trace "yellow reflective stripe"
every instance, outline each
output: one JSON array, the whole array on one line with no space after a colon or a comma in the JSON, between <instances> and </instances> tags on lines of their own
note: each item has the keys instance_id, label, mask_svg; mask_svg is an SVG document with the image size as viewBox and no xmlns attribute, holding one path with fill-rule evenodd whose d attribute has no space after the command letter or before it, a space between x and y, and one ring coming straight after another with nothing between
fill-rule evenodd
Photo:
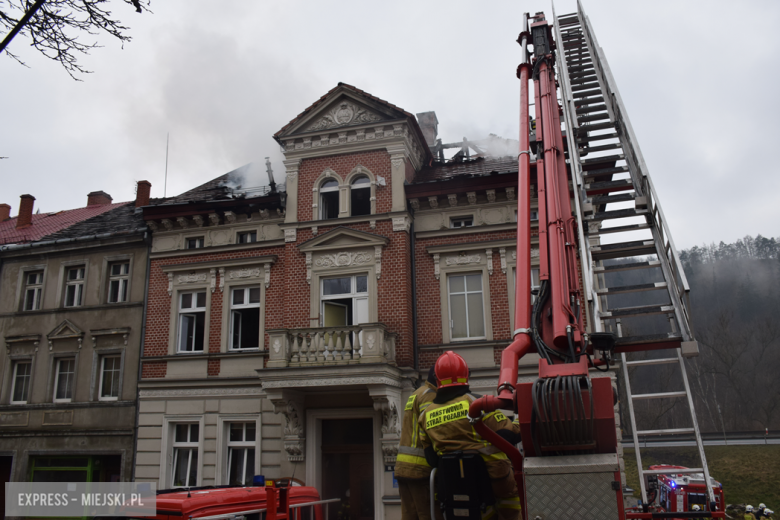
<instances>
[{"instance_id":1,"label":"yellow reflective stripe","mask_svg":"<svg viewBox=\"0 0 780 520\"><path fill-rule=\"evenodd\" d=\"M513 497L513 498L497 500L496 507L498 509L512 509L521 510L521 505L518 497Z\"/></svg>"},{"instance_id":2,"label":"yellow reflective stripe","mask_svg":"<svg viewBox=\"0 0 780 520\"><path fill-rule=\"evenodd\" d=\"M493 506L489 506L485 512L482 515L481 519L484 520L489 520L495 516L496 512Z\"/></svg>"},{"instance_id":3,"label":"yellow reflective stripe","mask_svg":"<svg viewBox=\"0 0 780 520\"><path fill-rule=\"evenodd\" d=\"M417 456L405 454L397 454L397 461L407 463L428 467L430 467L425 458Z\"/></svg>"},{"instance_id":4,"label":"yellow reflective stripe","mask_svg":"<svg viewBox=\"0 0 780 520\"><path fill-rule=\"evenodd\" d=\"M495 411L487 414L483 417L483 421L491 417L495 417L496 421L500 422L507 419L505 415L501 412L499 411Z\"/></svg>"},{"instance_id":5,"label":"yellow reflective stripe","mask_svg":"<svg viewBox=\"0 0 780 520\"><path fill-rule=\"evenodd\" d=\"M491 454L484 454L480 453L480 454L484 461L488 462L489 461L506 460L509 458L506 454L502 452L497 452L499 453Z\"/></svg>"},{"instance_id":6,"label":"yellow reflective stripe","mask_svg":"<svg viewBox=\"0 0 780 520\"><path fill-rule=\"evenodd\" d=\"M448 406L425 412L425 428L427 430L455 421L467 418L468 411L470 403L464 400Z\"/></svg>"},{"instance_id":7,"label":"yellow reflective stripe","mask_svg":"<svg viewBox=\"0 0 780 520\"><path fill-rule=\"evenodd\" d=\"M413 410L412 409L417 396L413 393L408 399L405 406L405 411Z\"/></svg>"}]
</instances>

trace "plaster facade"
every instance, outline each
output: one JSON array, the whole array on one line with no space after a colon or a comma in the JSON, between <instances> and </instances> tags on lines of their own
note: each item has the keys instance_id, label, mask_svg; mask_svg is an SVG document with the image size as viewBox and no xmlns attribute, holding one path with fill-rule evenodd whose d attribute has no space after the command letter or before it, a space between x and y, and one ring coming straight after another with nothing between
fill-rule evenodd
<instances>
[{"instance_id":1,"label":"plaster facade","mask_svg":"<svg viewBox=\"0 0 780 520\"><path fill-rule=\"evenodd\" d=\"M6 351L0 360L0 451L14 459L9 480L16 481L57 477L41 468L52 458L67 459L84 468L84 480L87 480L87 465L98 472L89 477L105 481L130 481L132 477L136 404L136 388L143 321L148 246L142 233L121 238L85 241L3 251L0 278L0 334ZM29 305L31 294L38 300Z\"/></svg>"}]
</instances>

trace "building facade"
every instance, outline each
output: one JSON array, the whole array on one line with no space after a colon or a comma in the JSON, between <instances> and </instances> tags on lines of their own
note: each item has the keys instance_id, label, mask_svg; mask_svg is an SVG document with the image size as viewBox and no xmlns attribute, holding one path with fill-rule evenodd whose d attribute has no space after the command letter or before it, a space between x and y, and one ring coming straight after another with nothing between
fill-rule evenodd
<instances>
[{"instance_id":1,"label":"building facade","mask_svg":"<svg viewBox=\"0 0 780 520\"><path fill-rule=\"evenodd\" d=\"M296 477L318 488L324 498L339 498L349 503L353 518L400 518L400 503L392 472L400 430L401 406L442 351L454 349L470 363L473 390L491 394L497 385L499 354L511 339L516 256L517 158L479 156L446 162L435 161L437 123L434 113L414 115L349 85L341 83L274 135L285 152L286 186L253 193L230 190L234 171L162 204L144 208L144 217L153 232L149 280L149 299L139 393L139 411L136 480L156 481L162 487L247 483L255 473L271 477ZM537 372L535 356L526 356L528 378Z\"/></svg>"},{"instance_id":2,"label":"building facade","mask_svg":"<svg viewBox=\"0 0 780 520\"><path fill-rule=\"evenodd\" d=\"M132 479L136 408L136 387L143 322L148 251L140 205L148 204L150 183L140 181L137 202L114 204L104 192L92 192L86 213L91 218L71 219L54 232L28 242L0 246L0 332L6 352L0 359L0 455L4 481L92 481L111 482L128 481Z\"/></svg>"}]
</instances>

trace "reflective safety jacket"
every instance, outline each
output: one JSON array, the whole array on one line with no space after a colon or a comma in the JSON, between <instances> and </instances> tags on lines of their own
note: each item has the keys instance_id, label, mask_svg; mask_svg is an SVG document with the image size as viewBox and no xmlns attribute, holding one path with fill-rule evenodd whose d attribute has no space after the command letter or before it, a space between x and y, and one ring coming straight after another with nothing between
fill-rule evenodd
<instances>
[{"instance_id":1,"label":"reflective safety jacket","mask_svg":"<svg viewBox=\"0 0 780 520\"><path fill-rule=\"evenodd\" d=\"M479 452L486 464L491 479L497 479L505 477L511 470L511 464L506 454L481 437L474 429L467 416L470 405L476 398L470 394L466 394L455 398L443 404L432 404L419 416L418 423L422 432L421 438L423 447L432 446L438 455L458 451L474 451ZM487 427L494 431L503 430L516 431L517 429L508 418L498 410L484 415L482 420Z\"/></svg>"},{"instance_id":2,"label":"reflective safety jacket","mask_svg":"<svg viewBox=\"0 0 780 520\"><path fill-rule=\"evenodd\" d=\"M424 385L411 394L406 403L403 416L402 429L395 471L395 478L420 479L428 479L431 469L425 458L424 450L420 442L420 430L417 419L421 412L425 411L436 396L436 387L426 381Z\"/></svg>"}]
</instances>

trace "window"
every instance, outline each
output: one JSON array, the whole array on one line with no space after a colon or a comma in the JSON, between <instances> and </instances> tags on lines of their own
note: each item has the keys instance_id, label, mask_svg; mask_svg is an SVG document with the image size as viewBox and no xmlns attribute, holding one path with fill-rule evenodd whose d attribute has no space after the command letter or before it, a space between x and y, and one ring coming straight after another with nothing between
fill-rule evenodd
<instances>
[{"instance_id":1,"label":"window","mask_svg":"<svg viewBox=\"0 0 780 520\"><path fill-rule=\"evenodd\" d=\"M72 401L75 376L75 359L69 358L67 359L59 359L56 363L56 374L54 388L54 401L63 402L67 402Z\"/></svg>"},{"instance_id":2,"label":"window","mask_svg":"<svg viewBox=\"0 0 780 520\"><path fill-rule=\"evenodd\" d=\"M118 400L120 387L119 387L121 363L121 356L105 356L101 359L100 370L99 395L99 400Z\"/></svg>"},{"instance_id":3,"label":"window","mask_svg":"<svg viewBox=\"0 0 780 520\"><path fill-rule=\"evenodd\" d=\"M535 301L537 295L533 293L533 291L538 291L540 285L539 272L539 268L531 268L531 291L532 289L531 300L532 305ZM510 296L513 298L515 297L517 284L517 277L516 268L512 268L514 287L514 293Z\"/></svg>"},{"instance_id":4,"label":"window","mask_svg":"<svg viewBox=\"0 0 780 520\"><path fill-rule=\"evenodd\" d=\"M370 181L368 177L361 176L354 179L351 184L350 198L351 206L351 214L354 216L371 214L371 196Z\"/></svg>"},{"instance_id":5,"label":"window","mask_svg":"<svg viewBox=\"0 0 780 520\"><path fill-rule=\"evenodd\" d=\"M473 226L473 219L474 218L471 216L466 217L450 218L450 228L458 228L469 227Z\"/></svg>"},{"instance_id":6,"label":"window","mask_svg":"<svg viewBox=\"0 0 780 520\"><path fill-rule=\"evenodd\" d=\"M179 319L179 352L190 352L203 351L204 341L204 333L206 302L206 291L201 292L190 292L180 294Z\"/></svg>"},{"instance_id":7,"label":"window","mask_svg":"<svg viewBox=\"0 0 780 520\"><path fill-rule=\"evenodd\" d=\"M367 274L335 278L326 278L321 280L321 325L325 327L332 327L356 325L362 323L368 323L368 297Z\"/></svg>"},{"instance_id":8,"label":"window","mask_svg":"<svg viewBox=\"0 0 780 520\"><path fill-rule=\"evenodd\" d=\"M256 424L252 422L242 423L229 423L228 452L228 485L250 485L255 472L255 456Z\"/></svg>"},{"instance_id":9,"label":"window","mask_svg":"<svg viewBox=\"0 0 780 520\"><path fill-rule=\"evenodd\" d=\"M129 278L129 262L118 262L109 265L109 278L108 303L118 303L127 302Z\"/></svg>"},{"instance_id":10,"label":"window","mask_svg":"<svg viewBox=\"0 0 780 520\"><path fill-rule=\"evenodd\" d=\"M41 301L43 278L43 271L25 272L25 281L26 279L25 290L24 305L23 309L26 311L41 309Z\"/></svg>"},{"instance_id":11,"label":"window","mask_svg":"<svg viewBox=\"0 0 780 520\"><path fill-rule=\"evenodd\" d=\"M538 221L538 211L530 211L530 221L533 222ZM514 221L517 222L518 218L518 212L516 209L514 212Z\"/></svg>"},{"instance_id":12,"label":"window","mask_svg":"<svg viewBox=\"0 0 780 520\"><path fill-rule=\"evenodd\" d=\"M173 460L172 487L192 487L197 485L198 461L198 450L199 428L199 424L175 424L173 448Z\"/></svg>"},{"instance_id":13,"label":"window","mask_svg":"<svg viewBox=\"0 0 780 520\"><path fill-rule=\"evenodd\" d=\"M11 396L11 404L24 404L28 402L31 374L31 369L32 363L29 361L19 361L14 364L13 379L13 386Z\"/></svg>"},{"instance_id":14,"label":"window","mask_svg":"<svg viewBox=\"0 0 780 520\"><path fill-rule=\"evenodd\" d=\"M85 273L85 266L69 268L66 271L65 301L64 303L65 307L76 307L82 305Z\"/></svg>"},{"instance_id":15,"label":"window","mask_svg":"<svg viewBox=\"0 0 780 520\"><path fill-rule=\"evenodd\" d=\"M62 483L83 482L121 482L122 455L89 456L85 455L70 456L30 456L30 473L32 477L32 482L58 482Z\"/></svg>"},{"instance_id":16,"label":"window","mask_svg":"<svg viewBox=\"0 0 780 520\"><path fill-rule=\"evenodd\" d=\"M482 274L469 274L465 275L448 275L449 304L451 336L453 340L482 338L486 337L482 285Z\"/></svg>"},{"instance_id":17,"label":"window","mask_svg":"<svg viewBox=\"0 0 780 520\"><path fill-rule=\"evenodd\" d=\"M195 249L204 247L204 237L193 237L186 239L186 249Z\"/></svg>"},{"instance_id":18,"label":"window","mask_svg":"<svg viewBox=\"0 0 780 520\"><path fill-rule=\"evenodd\" d=\"M257 231L250 231L248 232L244 232L238 233L237 238L237 243L241 244L248 243L253 243L257 241Z\"/></svg>"},{"instance_id":19,"label":"window","mask_svg":"<svg viewBox=\"0 0 780 520\"><path fill-rule=\"evenodd\" d=\"M320 219L334 219L338 217L339 209L339 183L335 180L327 180L320 188Z\"/></svg>"},{"instance_id":20,"label":"window","mask_svg":"<svg viewBox=\"0 0 780 520\"><path fill-rule=\"evenodd\" d=\"M260 287L248 287L246 288L236 288L232 290L231 303L231 336L230 349L256 349L260 347L259 343L260 311Z\"/></svg>"}]
</instances>

